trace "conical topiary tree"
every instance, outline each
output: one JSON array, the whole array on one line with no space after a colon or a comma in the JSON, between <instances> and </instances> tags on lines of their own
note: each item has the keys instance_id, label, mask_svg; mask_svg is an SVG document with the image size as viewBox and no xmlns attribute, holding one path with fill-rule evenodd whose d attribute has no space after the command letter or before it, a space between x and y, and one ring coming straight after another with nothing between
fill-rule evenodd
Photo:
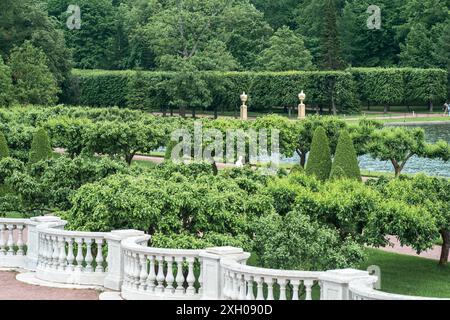
<instances>
[{"instance_id":1,"label":"conical topiary tree","mask_svg":"<svg viewBox=\"0 0 450 320\"><path fill-rule=\"evenodd\" d=\"M345 173L343 168L340 166L333 166L330 175L330 180L338 180L347 177Z\"/></svg>"},{"instance_id":2,"label":"conical topiary tree","mask_svg":"<svg viewBox=\"0 0 450 320\"><path fill-rule=\"evenodd\" d=\"M306 172L308 175L315 176L318 180L324 181L329 178L332 164L331 153L330 151L329 140L323 127L318 127L315 131L313 136L310 153L306 167Z\"/></svg>"},{"instance_id":3,"label":"conical topiary tree","mask_svg":"<svg viewBox=\"0 0 450 320\"><path fill-rule=\"evenodd\" d=\"M29 159L29 163L32 164L36 163L42 160L48 159L52 157L52 150L49 137L46 131L42 128L37 130L33 137L30 153Z\"/></svg>"},{"instance_id":4,"label":"conical topiary tree","mask_svg":"<svg viewBox=\"0 0 450 320\"><path fill-rule=\"evenodd\" d=\"M9 150L8 148L6 139L3 133L1 131L0 134L0 159L4 158L9 157Z\"/></svg>"},{"instance_id":5,"label":"conical topiary tree","mask_svg":"<svg viewBox=\"0 0 450 320\"><path fill-rule=\"evenodd\" d=\"M340 167L344 173L344 177L361 181L361 175L356 152L354 146L353 142L347 130L342 130L339 137L335 155L333 163L331 172L331 176L335 176L338 175L334 172Z\"/></svg>"}]
</instances>

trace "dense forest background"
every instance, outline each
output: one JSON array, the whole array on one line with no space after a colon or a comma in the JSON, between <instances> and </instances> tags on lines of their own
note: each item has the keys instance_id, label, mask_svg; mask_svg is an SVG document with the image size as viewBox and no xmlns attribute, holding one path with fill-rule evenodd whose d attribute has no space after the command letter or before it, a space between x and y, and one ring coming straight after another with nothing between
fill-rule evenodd
<instances>
[{"instance_id":1,"label":"dense forest background","mask_svg":"<svg viewBox=\"0 0 450 320\"><path fill-rule=\"evenodd\" d=\"M257 0L35 0L1 0L0 6L0 70L4 61L9 65L15 85L21 81L24 72L30 74L32 65L38 75L49 83L55 80L61 93L69 85L72 68L85 69L175 71L187 72L204 71L272 71L305 70L341 70L351 67L405 67L450 69L450 0ZM77 21L73 5L79 6L81 20ZM40 68L36 61L45 64L48 69ZM46 76L47 70L53 75L53 80ZM379 7L379 18L373 6Z\"/></svg>"}]
</instances>

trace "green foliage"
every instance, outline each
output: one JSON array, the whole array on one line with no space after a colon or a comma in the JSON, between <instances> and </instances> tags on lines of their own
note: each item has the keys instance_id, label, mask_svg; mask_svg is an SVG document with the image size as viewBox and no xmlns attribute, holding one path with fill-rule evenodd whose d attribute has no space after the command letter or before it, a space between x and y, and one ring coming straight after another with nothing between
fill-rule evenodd
<instances>
[{"instance_id":1,"label":"green foliage","mask_svg":"<svg viewBox=\"0 0 450 320\"><path fill-rule=\"evenodd\" d=\"M0 106L10 106L14 99L13 96L13 90L11 74L11 70L9 66L5 65L3 59L0 54Z\"/></svg>"},{"instance_id":2,"label":"green foliage","mask_svg":"<svg viewBox=\"0 0 450 320\"><path fill-rule=\"evenodd\" d=\"M347 178L346 174L344 170L341 166L336 165L333 163L332 169L330 175L330 180L338 180Z\"/></svg>"},{"instance_id":3,"label":"green foliage","mask_svg":"<svg viewBox=\"0 0 450 320\"><path fill-rule=\"evenodd\" d=\"M0 3L0 54L8 61L11 56L13 48L22 46L25 41L30 41L33 46L42 50L47 58L46 64L59 86L64 85L70 77L70 73L72 66L72 52L67 48L63 31L57 21L49 16L45 6L42 1L26 0L17 1L9 0L5 0ZM62 7L59 14L67 10L67 5ZM33 70L33 67L28 70Z\"/></svg>"},{"instance_id":4,"label":"green foliage","mask_svg":"<svg viewBox=\"0 0 450 320\"><path fill-rule=\"evenodd\" d=\"M14 48L11 52L9 61L14 87L14 95L18 102L22 104L36 104L49 105L54 104L57 100L57 95L60 91L54 76L47 65L48 60L44 52L40 49L35 47L27 40L22 46Z\"/></svg>"},{"instance_id":5,"label":"green foliage","mask_svg":"<svg viewBox=\"0 0 450 320\"><path fill-rule=\"evenodd\" d=\"M445 141L439 141L435 144L430 144L426 143L424 130L420 128L412 129L399 127L395 128L384 128L373 133L372 141L368 146L368 151L372 157L385 161L391 161L394 169L396 177L398 177L408 161L411 157L416 156L427 158L439 158L446 161L450 160L450 146Z\"/></svg>"},{"instance_id":6,"label":"green foliage","mask_svg":"<svg viewBox=\"0 0 450 320\"><path fill-rule=\"evenodd\" d=\"M365 256L362 246L350 239L341 240L338 230L323 225L298 211L292 211L284 217L273 215L262 218L258 225L255 240L256 251L260 260L259 264L264 267L293 270L328 270L334 268L339 268L356 267L364 260Z\"/></svg>"},{"instance_id":7,"label":"green foliage","mask_svg":"<svg viewBox=\"0 0 450 320\"><path fill-rule=\"evenodd\" d=\"M261 70L274 71L306 70L313 69L311 53L305 48L303 38L297 35L291 30L285 26L276 31L273 36L269 40L269 47L263 50L258 60L259 65Z\"/></svg>"},{"instance_id":8,"label":"green foliage","mask_svg":"<svg viewBox=\"0 0 450 320\"><path fill-rule=\"evenodd\" d=\"M3 158L9 157L9 150L6 139L3 133L0 130L0 160Z\"/></svg>"},{"instance_id":9,"label":"green foliage","mask_svg":"<svg viewBox=\"0 0 450 320\"><path fill-rule=\"evenodd\" d=\"M340 178L344 177L361 181L361 175L356 152L354 146L353 142L348 132L349 131L342 130L340 134L332 167L330 177L336 178L340 177ZM343 174L339 171L343 171Z\"/></svg>"},{"instance_id":10,"label":"green foliage","mask_svg":"<svg viewBox=\"0 0 450 320\"><path fill-rule=\"evenodd\" d=\"M309 175L314 176L323 182L329 178L332 164L331 155L329 144L329 140L327 136L324 128L318 127L314 132L314 133L311 145L311 149L308 160L306 168L306 173Z\"/></svg>"},{"instance_id":11,"label":"green foliage","mask_svg":"<svg viewBox=\"0 0 450 320\"><path fill-rule=\"evenodd\" d=\"M31 146L29 158L29 163L34 164L42 160L48 159L52 157L53 151L51 146L49 137L46 131L41 128L36 131L33 137L33 140Z\"/></svg>"}]
</instances>

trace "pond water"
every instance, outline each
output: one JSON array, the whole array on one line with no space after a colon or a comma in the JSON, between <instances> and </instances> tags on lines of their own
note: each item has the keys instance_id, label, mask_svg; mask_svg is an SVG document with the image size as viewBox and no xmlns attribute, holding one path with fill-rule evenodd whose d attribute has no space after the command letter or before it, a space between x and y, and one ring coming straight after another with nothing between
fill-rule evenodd
<instances>
[{"instance_id":1,"label":"pond water","mask_svg":"<svg viewBox=\"0 0 450 320\"><path fill-rule=\"evenodd\" d=\"M424 173L428 175L447 177L450 177L450 162L445 162L440 160L426 159L416 157L412 157L407 163L402 173ZM421 127L425 129L427 142L434 142L441 139L450 143L450 124L423 124L419 125L407 125L410 127ZM393 172L392 164L388 161L379 161L374 159L369 156L361 156L359 159L361 169L364 170L380 172ZM293 157L295 158L283 159L282 162L294 162L298 163L298 157Z\"/></svg>"}]
</instances>

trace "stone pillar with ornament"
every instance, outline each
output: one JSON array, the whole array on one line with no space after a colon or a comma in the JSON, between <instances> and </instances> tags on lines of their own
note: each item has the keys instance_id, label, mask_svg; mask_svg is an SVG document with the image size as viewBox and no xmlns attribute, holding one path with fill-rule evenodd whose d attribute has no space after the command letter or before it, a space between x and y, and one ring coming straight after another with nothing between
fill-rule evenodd
<instances>
[{"instance_id":1,"label":"stone pillar with ornament","mask_svg":"<svg viewBox=\"0 0 450 320\"><path fill-rule=\"evenodd\" d=\"M299 106L298 107L298 119L305 119L306 117L306 107L304 103L304 101L306 98L306 96L303 90L302 90L300 94L298 95L300 102Z\"/></svg>"},{"instance_id":2,"label":"stone pillar with ornament","mask_svg":"<svg viewBox=\"0 0 450 320\"><path fill-rule=\"evenodd\" d=\"M240 108L240 119L243 120L247 120L248 118L248 108L246 104L246 103L248 100L248 95L244 92L240 97L242 104Z\"/></svg>"}]
</instances>

